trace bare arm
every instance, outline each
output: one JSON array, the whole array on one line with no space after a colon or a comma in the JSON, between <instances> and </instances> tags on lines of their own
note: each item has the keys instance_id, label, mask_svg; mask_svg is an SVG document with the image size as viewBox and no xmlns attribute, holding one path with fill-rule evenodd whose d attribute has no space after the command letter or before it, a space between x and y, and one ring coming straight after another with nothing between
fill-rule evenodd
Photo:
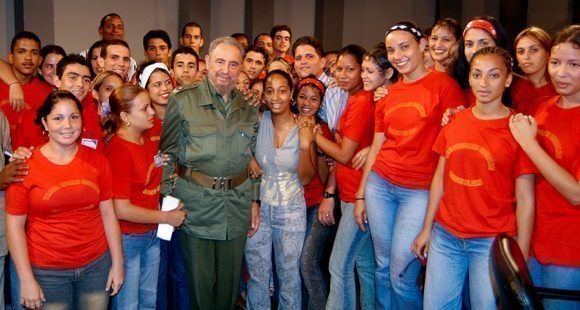
<instances>
[{"instance_id":1,"label":"bare arm","mask_svg":"<svg viewBox=\"0 0 580 310\"><path fill-rule=\"evenodd\" d=\"M580 183L573 175L558 164L539 144L535 138L537 131L537 123L533 117L518 114L510 118L510 129L512 134L523 150L548 182L565 198L574 206L580 207Z\"/></svg>"},{"instance_id":2,"label":"bare arm","mask_svg":"<svg viewBox=\"0 0 580 310\"><path fill-rule=\"evenodd\" d=\"M101 202L99 206L105 233L112 261L112 264L105 290L109 291L112 288L111 296L117 294L124 281L123 256L121 238L121 233L119 223L114 211L113 203L111 199Z\"/></svg>"},{"instance_id":3,"label":"bare arm","mask_svg":"<svg viewBox=\"0 0 580 310\"><path fill-rule=\"evenodd\" d=\"M15 111L19 111L24 108L24 95L21 83L14 74L12 70L11 65L4 60L0 59L0 79L6 83L9 87L9 93L10 105Z\"/></svg>"},{"instance_id":4,"label":"bare arm","mask_svg":"<svg viewBox=\"0 0 580 310\"><path fill-rule=\"evenodd\" d=\"M354 155L355 152L358 147L359 143L350 139L344 136L341 145L337 144L320 134L316 134L314 137L314 141L322 151L339 162L344 165L348 165Z\"/></svg>"},{"instance_id":5,"label":"bare arm","mask_svg":"<svg viewBox=\"0 0 580 310\"><path fill-rule=\"evenodd\" d=\"M185 213L181 211L181 207L171 211L163 211L147 209L133 204L127 199L113 199L113 202L115 213L118 219L138 223L148 224L165 223L176 227L180 226L185 218Z\"/></svg>"},{"instance_id":6,"label":"bare arm","mask_svg":"<svg viewBox=\"0 0 580 310\"><path fill-rule=\"evenodd\" d=\"M28 254L25 230L27 215L14 215L7 213L6 218L7 239L10 252L20 280L20 286L21 292L20 297L20 301L12 301L25 305L27 308L36 309L41 309L41 303L45 298L41 288L34 276Z\"/></svg>"},{"instance_id":7,"label":"bare arm","mask_svg":"<svg viewBox=\"0 0 580 310\"><path fill-rule=\"evenodd\" d=\"M517 242L525 257L528 258L529 251L535 219L535 175L531 174L520 175L516 180L516 198L517 204L516 213L517 233L518 237Z\"/></svg>"}]
</instances>

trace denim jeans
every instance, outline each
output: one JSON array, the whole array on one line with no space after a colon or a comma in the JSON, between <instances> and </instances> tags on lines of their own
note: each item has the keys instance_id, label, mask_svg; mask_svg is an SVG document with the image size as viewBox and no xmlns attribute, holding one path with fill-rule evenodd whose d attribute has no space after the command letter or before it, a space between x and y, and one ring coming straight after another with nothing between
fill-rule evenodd
<instances>
[{"instance_id":1,"label":"denim jeans","mask_svg":"<svg viewBox=\"0 0 580 310\"><path fill-rule=\"evenodd\" d=\"M117 295L113 297L112 308L125 310L134 309L155 309L156 305L157 288L160 259L160 245L159 240L156 236L156 230L141 234L122 234L122 242L124 259L125 281L121 289Z\"/></svg>"},{"instance_id":2,"label":"denim jeans","mask_svg":"<svg viewBox=\"0 0 580 310\"><path fill-rule=\"evenodd\" d=\"M360 289L360 299L361 309L375 309L375 278L374 274L376 268L372 244L370 236L371 232L370 227L366 227L367 233L361 231L354 221L354 204L343 201L341 201L342 216L339 225L330 260L330 267L331 278L330 293L328 298L326 309L346 309L348 310L356 308L356 291L354 275L355 265L359 277Z\"/></svg>"},{"instance_id":3,"label":"denim jeans","mask_svg":"<svg viewBox=\"0 0 580 310\"><path fill-rule=\"evenodd\" d=\"M94 261L82 267L69 269L61 268L47 268L32 266L33 273L36 280L43 290L46 300L43 305L45 309L107 309L109 297L109 293L105 290L106 284L111 266L111 258L108 251ZM14 303L20 303L18 298Z\"/></svg>"},{"instance_id":4,"label":"denim jeans","mask_svg":"<svg viewBox=\"0 0 580 310\"><path fill-rule=\"evenodd\" d=\"M331 228L321 224L318 220L318 215L319 205L315 205L307 208L307 219L306 234L300 262L300 267L301 273L306 290L306 294L308 302L308 310L319 309L323 309L326 304L328 293L328 287L323 274L320 264L322 255L325 247L325 243L331 233Z\"/></svg>"},{"instance_id":5,"label":"denim jeans","mask_svg":"<svg viewBox=\"0 0 580 310\"><path fill-rule=\"evenodd\" d=\"M377 301L377 309L420 309L422 305L422 297L417 281L421 266L420 261L416 260L411 250L412 243L421 229L425 214L429 195L429 191L425 190L411 189L396 185L383 178L372 170L366 180L365 191L366 207L376 262L375 280Z\"/></svg>"},{"instance_id":6,"label":"denim jeans","mask_svg":"<svg viewBox=\"0 0 580 310\"><path fill-rule=\"evenodd\" d=\"M469 275L469 294L472 309L493 309L497 308L491 280L490 266L489 262L492 243L494 238L490 237L465 239L456 237L436 222L433 229L430 243L425 286L424 301L424 309L461 309L462 299L462 293L467 274Z\"/></svg>"},{"instance_id":7,"label":"denim jeans","mask_svg":"<svg viewBox=\"0 0 580 310\"><path fill-rule=\"evenodd\" d=\"M543 265L537 261L537 259L530 257L528 260L528 266L535 286L549 288L573 290L580 290L580 267L561 266L550 264ZM552 299L542 299L545 309L580 309L580 302L576 301L572 301Z\"/></svg>"},{"instance_id":8,"label":"denim jeans","mask_svg":"<svg viewBox=\"0 0 580 310\"><path fill-rule=\"evenodd\" d=\"M186 310L190 309L189 304L189 295L187 281L187 276L180 241L180 233L175 230L170 241L160 240L160 256L159 281L157 291L157 310L171 309L180 310Z\"/></svg>"},{"instance_id":9,"label":"denim jeans","mask_svg":"<svg viewBox=\"0 0 580 310\"><path fill-rule=\"evenodd\" d=\"M260 226L255 235L247 240L245 251L246 264L249 275L247 287L247 309L271 309L270 300L270 277L272 273L272 247L274 252L276 271L280 283L279 304L279 309L301 309L301 281L299 267L299 261L303 246L306 227L306 208L304 204L281 206L270 206L262 203L260 210Z\"/></svg>"}]
</instances>

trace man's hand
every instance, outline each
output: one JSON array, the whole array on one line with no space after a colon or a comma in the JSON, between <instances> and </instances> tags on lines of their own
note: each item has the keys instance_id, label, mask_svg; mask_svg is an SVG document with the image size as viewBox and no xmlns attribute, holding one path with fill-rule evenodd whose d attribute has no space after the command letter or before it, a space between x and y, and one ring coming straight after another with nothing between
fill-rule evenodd
<instances>
[{"instance_id":1,"label":"man's hand","mask_svg":"<svg viewBox=\"0 0 580 310\"><path fill-rule=\"evenodd\" d=\"M29 167L23 164L25 161L21 159L16 159L4 167L0 173L0 189L3 190L7 188L10 184L23 181L28 172Z\"/></svg>"}]
</instances>

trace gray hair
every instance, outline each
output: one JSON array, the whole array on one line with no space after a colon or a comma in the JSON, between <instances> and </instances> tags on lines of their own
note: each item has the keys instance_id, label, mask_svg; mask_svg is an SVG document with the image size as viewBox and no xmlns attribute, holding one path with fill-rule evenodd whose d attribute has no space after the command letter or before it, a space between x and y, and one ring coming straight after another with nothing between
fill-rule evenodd
<instances>
[{"instance_id":1,"label":"gray hair","mask_svg":"<svg viewBox=\"0 0 580 310\"><path fill-rule=\"evenodd\" d=\"M239 44L237 40L229 36L224 36L216 39L211 42L209 47L208 54L210 58L215 49L221 44L224 44L237 47L239 49L242 60L244 59L245 55L245 51L243 47Z\"/></svg>"}]
</instances>

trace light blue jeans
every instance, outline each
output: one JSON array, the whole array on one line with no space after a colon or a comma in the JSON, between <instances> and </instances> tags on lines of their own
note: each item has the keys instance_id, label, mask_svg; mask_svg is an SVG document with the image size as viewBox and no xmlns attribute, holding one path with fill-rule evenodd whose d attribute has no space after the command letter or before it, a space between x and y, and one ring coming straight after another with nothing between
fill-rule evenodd
<instances>
[{"instance_id":1,"label":"light blue jeans","mask_svg":"<svg viewBox=\"0 0 580 310\"><path fill-rule=\"evenodd\" d=\"M359 276L360 290L360 299L361 309L375 309L375 262L373 248L370 236L371 235L370 228L366 224L366 233L360 230L354 219L354 204L343 201L341 201L341 207L342 213L330 260L329 266L331 277L330 293L327 301L326 308L334 310L343 309L351 310L356 308L355 266Z\"/></svg>"},{"instance_id":2,"label":"light blue jeans","mask_svg":"<svg viewBox=\"0 0 580 310\"><path fill-rule=\"evenodd\" d=\"M439 223L435 222L429 247L424 298L424 309L461 309L462 301L462 293L467 274L469 274L469 294L472 309L493 309L497 308L491 280L490 265L490 255L493 237L463 239L455 236L446 230Z\"/></svg>"},{"instance_id":3,"label":"light blue jeans","mask_svg":"<svg viewBox=\"0 0 580 310\"><path fill-rule=\"evenodd\" d=\"M303 246L306 228L306 207L304 203L295 205L279 206L270 206L263 203L260 209L260 225L256 234L247 240L245 251L246 264L249 275L247 286L247 309L271 309L270 298L270 278L272 274L272 247L274 250L275 264L280 286L279 301L279 309L301 309L301 282L299 266L299 261Z\"/></svg>"},{"instance_id":4,"label":"light blue jeans","mask_svg":"<svg viewBox=\"0 0 580 310\"><path fill-rule=\"evenodd\" d=\"M121 289L117 295L113 297L112 308L125 310L134 309L155 309L156 305L157 288L160 259L160 244L159 240L156 236L156 230L141 234L122 234L122 241L124 260L125 281Z\"/></svg>"},{"instance_id":5,"label":"light blue jeans","mask_svg":"<svg viewBox=\"0 0 580 310\"><path fill-rule=\"evenodd\" d=\"M422 297L417 281L421 267L420 261L415 258L411 250L412 243L422 227L429 196L429 191L425 190L410 189L396 185L384 179L372 170L366 180L365 191L366 205L376 263L375 279L377 302L377 309L420 309L422 305Z\"/></svg>"},{"instance_id":6,"label":"light blue jeans","mask_svg":"<svg viewBox=\"0 0 580 310\"><path fill-rule=\"evenodd\" d=\"M573 290L580 290L580 268L577 267L561 266L550 264L543 265L531 256L528 260L528 266L535 286L549 288ZM580 302L576 301L572 301L552 299L543 299L543 304L546 309L580 309Z\"/></svg>"}]
</instances>

